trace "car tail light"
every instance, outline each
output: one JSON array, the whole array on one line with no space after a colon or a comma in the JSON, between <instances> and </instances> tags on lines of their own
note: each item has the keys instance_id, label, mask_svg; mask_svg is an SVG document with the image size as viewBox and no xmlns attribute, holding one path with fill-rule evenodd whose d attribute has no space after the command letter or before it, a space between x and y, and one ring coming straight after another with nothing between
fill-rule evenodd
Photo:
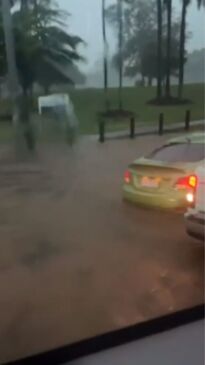
<instances>
[{"instance_id":1,"label":"car tail light","mask_svg":"<svg viewBox=\"0 0 205 365\"><path fill-rule=\"evenodd\" d=\"M195 175L188 175L190 176L183 177L178 179L176 183L176 187L179 188L183 188L181 189L185 188L190 189L190 188L195 190L197 185L197 176Z\"/></svg>"},{"instance_id":2,"label":"car tail light","mask_svg":"<svg viewBox=\"0 0 205 365\"><path fill-rule=\"evenodd\" d=\"M195 197L193 192L190 192L186 194L186 199L189 204L192 205L194 204Z\"/></svg>"},{"instance_id":3,"label":"car tail light","mask_svg":"<svg viewBox=\"0 0 205 365\"><path fill-rule=\"evenodd\" d=\"M126 184L130 184L132 179L132 175L130 171L128 170L126 170L124 174L124 181Z\"/></svg>"}]
</instances>

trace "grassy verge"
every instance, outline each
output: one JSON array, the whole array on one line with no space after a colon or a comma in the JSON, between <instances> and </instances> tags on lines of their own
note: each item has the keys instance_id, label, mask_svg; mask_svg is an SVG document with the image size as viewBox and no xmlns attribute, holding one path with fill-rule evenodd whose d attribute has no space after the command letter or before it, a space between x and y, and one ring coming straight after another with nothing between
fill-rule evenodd
<instances>
[{"instance_id":1,"label":"grassy verge","mask_svg":"<svg viewBox=\"0 0 205 365\"><path fill-rule=\"evenodd\" d=\"M131 88L123 88L123 103L124 108L133 111L137 114L137 121L140 123L157 123L158 119L159 113L163 112L165 117L165 123L171 123L182 122L184 119L186 109L191 109L191 120L199 120L204 118L204 84L194 84L192 85L186 85L184 89L184 98L190 99L192 103L188 105L166 106L158 106L148 105L147 101L155 97L156 88L152 87L142 88L143 87ZM69 92L71 98L73 102L80 124L80 133L85 134L92 134L98 132L97 120L96 116L98 111L102 111L104 107L104 93L102 89L85 89L83 90L74 90ZM13 136L11 124L0 122L0 142L5 142L11 140ZM117 108L118 93L118 89L109 89L109 97L111 108ZM110 123L107 129L111 131L116 130L122 130L127 128L129 126L119 121L120 122ZM177 92L177 87L173 86L172 91L173 96L175 96ZM1 112L4 106L8 111L8 106L0 103ZM47 139L44 135L43 140Z\"/></svg>"},{"instance_id":2,"label":"grassy verge","mask_svg":"<svg viewBox=\"0 0 205 365\"><path fill-rule=\"evenodd\" d=\"M185 110L190 109L191 111L191 119L194 120L204 119L204 84L197 84L195 85L186 85L184 91L184 98L190 99L192 103L188 105L172 106L158 106L148 105L147 101L155 97L156 88L152 87L142 88L143 87L133 88L123 88L123 94L124 108L133 111L138 115L137 119L139 123L156 123L158 120L159 113L163 112L165 116L165 122L169 123L173 122L174 123L184 121ZM80 121L80 129L82 134L92 133L96 133L97 131L96 115L99 110L103 110L104 100L104 95L103 90L97 89L88 89L84 90L75 90L70 94L73 101L77 115ZM109 89L109 97L111 105L111 108L117 108L118 89ZM122 123L115 123L110 126L110 130L114 130L126 128ZM172 92L175 96L177 92L177 87L172 87Z\"/></svg>"},{"instance_id":3,"label":"grassy verge","mask_svg":"<svg viewBox=\"0 0 205 365\"><path fill-rule=\"evenodd\" d=\"M1 122L0 125L0 143L4 143L9 142L13 140L14 134L13 129L11 123L3 122Z\"/></svg>"}]
</instances>

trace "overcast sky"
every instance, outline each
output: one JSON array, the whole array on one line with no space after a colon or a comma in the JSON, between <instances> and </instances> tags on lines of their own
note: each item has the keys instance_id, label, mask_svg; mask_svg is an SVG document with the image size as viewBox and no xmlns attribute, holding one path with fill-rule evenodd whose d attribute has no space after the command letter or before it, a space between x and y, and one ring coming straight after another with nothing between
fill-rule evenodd
<instances>
[{"instance_id":1,"label":"overcast sky","mask_svg":"<svg viewBox=\"0 0 205 365\"><path fill-rule=\"evenodd\" d=\"M101 0L57 0L61 9L65 9L72 14L69 21L70 32L74 33L82 37L88 44L86 48L82 50L83 53L87 59L87 63L86 68L92 68L97 59L102 55L103 44L102 43L102 33L101 10ZM189 8L187 18L189 29L192 33L192 37L189 41L188 46L188 50L198 49L204 47L205 32L204 28L205 12L201 10L199 12L195 4L197 0L194 0ZM111 29L110 28L109 33L110 51L113 53L115 45L115 38ZM173 0L174 5L176 12L180 14L181 4L181 0ZM106 0L107 5L114 3L117 0Z\"/></svg>"}]
</instances>

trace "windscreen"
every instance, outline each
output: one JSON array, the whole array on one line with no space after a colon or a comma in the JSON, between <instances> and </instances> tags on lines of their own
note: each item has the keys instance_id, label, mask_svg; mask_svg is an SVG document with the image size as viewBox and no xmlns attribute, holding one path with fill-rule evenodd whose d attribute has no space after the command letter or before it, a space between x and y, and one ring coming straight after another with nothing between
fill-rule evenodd
<instances>
[{"instance_id":1,"label":"windscreen","mask_svg":"<svg viewBox=\"0 0 205 365\"><path fill-rule=\"evenodd\" d=\"M190 196L196 179L194 170L187 176L180 176L187 167L171 168L169 162L199 162L205 157L203 144L186 143L170 145L168 141L180 137L185 128L200 133L204 127L204 64L205 60L203 32L204 28L204 1L153 0L0 0L0 365L71 344L112 331L124 328L200 304L204 301L204 243L195 241L187 232L184 217L188 207L186 187ZM143 165L143 156L149 154L154 166ZM158 160L168 164L167 168L159 167Z\"/></svg>"}]
</instances>

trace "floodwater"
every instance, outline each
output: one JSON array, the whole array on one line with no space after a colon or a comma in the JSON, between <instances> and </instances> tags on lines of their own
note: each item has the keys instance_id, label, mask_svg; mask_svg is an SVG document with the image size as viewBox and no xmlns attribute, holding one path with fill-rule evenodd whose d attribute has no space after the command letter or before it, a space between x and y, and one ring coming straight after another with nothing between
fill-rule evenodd
<instances>
[{"instance_id":1,"label":"floodwater","mask_svg":"<svg viewBox=\"0 0 205 365\"><path fill-rule=\"evenodd\" d=\"M72 148L61 145L46 145L39 147L36 157L28 161L16 163L8 153L7 147L1 147L0 152L0 322L0 363L48 350L76 341L201 303L204 297L204 250L202 245L186 235L182 216L178 214L158 212L131 206L122 202L121 189L123 172L129 162L162 143L165 138L154 136L131 140L110 141L102 145L89 138L83 139Z\"/></svg>"}]
</instances>

